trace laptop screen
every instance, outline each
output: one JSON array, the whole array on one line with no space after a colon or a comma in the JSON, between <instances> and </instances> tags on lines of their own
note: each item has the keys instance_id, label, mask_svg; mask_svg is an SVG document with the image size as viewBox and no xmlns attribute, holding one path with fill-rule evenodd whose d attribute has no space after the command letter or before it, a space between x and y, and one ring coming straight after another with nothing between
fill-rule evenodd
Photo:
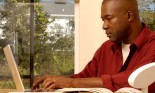
<instances>
[{"instance_id":1,"label":"laptop screen","mask_svg":"<svg viewBox=\"0 0 155 93\"><path fill-rule=\"evenodd\" d=\"M7 45L7 46L3 48L6 59L8 63L8 65L11 71L13 78L14 81L18 92L22 92L25 91L21 78L17 67L16 62L13 55L10 45Z\"/></svg>"}]
</instances>

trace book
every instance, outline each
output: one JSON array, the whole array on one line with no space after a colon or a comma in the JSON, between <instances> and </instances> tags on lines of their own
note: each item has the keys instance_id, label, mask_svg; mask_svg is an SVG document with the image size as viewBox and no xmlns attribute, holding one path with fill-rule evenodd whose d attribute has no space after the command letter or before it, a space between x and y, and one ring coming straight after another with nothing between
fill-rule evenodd
<instances>
[{"instance_id":1,"label":"book","mask_svg":"<svg viewBox=\"0 0 155 93\"><path fill-rule=\"evenodd\" d=\"M111 90L104 88L65 88L56 90L55 92L69 93L141 93L141 91L137 89L126 87L124 88L122 88L114 92L111 91Z\"/></svg>"},{"instance_id":2,"label":"book","mask_svg":"<svg viewBox=\"0 0 155 93\"><path fill-rule=\"evenodd\" d=\"M69 93L75 93L73 92L78 93L82 93L80 92L84 93L82 92L96 93L103 93L103 91L106 93L113 93L111 90L103 88L62 88L64 89L59 89L54 92L58 92Z\"/></svg>"}]
</instances>

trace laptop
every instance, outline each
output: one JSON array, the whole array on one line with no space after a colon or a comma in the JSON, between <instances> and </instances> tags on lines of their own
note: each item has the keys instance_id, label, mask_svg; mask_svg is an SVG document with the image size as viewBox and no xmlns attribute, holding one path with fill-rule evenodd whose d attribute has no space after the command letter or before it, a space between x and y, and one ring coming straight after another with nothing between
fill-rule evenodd
<instances>
[{"instance_id":1,"label":"laptop","mask_svg":"<svg viewBox=\"0 0 155 93\"><path fill-rule=\"evenodd\" d=\"M3 48L3 49L6 59L8 63L8 65L12 74L14 82L15 82L16 90L17 92L15 93L20 92L29 92L27 93L34 92L30 89L25 89L20 75L18 70L16 62L12 52L11 47L12 46L8 45ZM41 89L39 89L35 91L38 93L41 92ZM63 93L61 92L53 92L56 93ZM54 93L52 92L47 92L50 93ZM12 92L11 92L9 93L14 93Z\"/></svg>"},{"instance_id":2,"label":"laptop","mask_svg":"<svg viewBox=\"0 0 155 93\"><path fill-rule=\"evenodd\" d=\"M4 53L7 61L8 63L8 65L12 74L14 82L15 82L16 89L18 92L22 92L25 91L24 84L23 86L22 80L19 73L15 60L11 49L10 45L7 45L7 46L3 48Z\"/></svg>"}]
</instances>

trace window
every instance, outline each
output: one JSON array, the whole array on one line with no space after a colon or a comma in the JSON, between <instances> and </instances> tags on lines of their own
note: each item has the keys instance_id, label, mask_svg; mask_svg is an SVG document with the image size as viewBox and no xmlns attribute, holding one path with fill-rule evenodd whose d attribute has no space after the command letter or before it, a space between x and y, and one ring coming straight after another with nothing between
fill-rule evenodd
<instances>
[{"instance_id":1,"label":"window","mask_svg":"<svg viewBox=\"0 0 155 93\"><path fill-rule=\"evenodd\" d=\"M13 82L11 74L7 66L7 62L6 62L4 54L2 50L5 45L10 44L13 46L13 50L18 66L18 68L23 79L24 84L25 88L29 88L30 86L30 82L32 85L33 76L42 75L70 75L74 73L74 0L41 0L41 1L33 4L31 3L14 3L6 2L1 4L0 9L0 15L1 19L0 24L0 45L1 51L0 53L3 55L0 55L1 60L0 65L1 73L0 77L1 81L0 84L0 88L15 88L14 82Z\"/></svg>"}]
</instances>

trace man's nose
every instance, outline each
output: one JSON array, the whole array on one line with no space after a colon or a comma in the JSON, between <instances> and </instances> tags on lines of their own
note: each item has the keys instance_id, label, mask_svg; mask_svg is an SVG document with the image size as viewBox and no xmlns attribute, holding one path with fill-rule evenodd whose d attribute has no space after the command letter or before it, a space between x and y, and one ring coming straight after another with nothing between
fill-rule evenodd
<instances>
[{"instance_id":1,"label":"man's nose","mask_svg":"<svg viewBox=\"0 0 155 93\"><path fill-rule=\"evenodd\" d=\"M103 23L103 27L101 27L105 30L109 29L108 28L108 22L104 21Z\"/></svg>"}]
</instances>

